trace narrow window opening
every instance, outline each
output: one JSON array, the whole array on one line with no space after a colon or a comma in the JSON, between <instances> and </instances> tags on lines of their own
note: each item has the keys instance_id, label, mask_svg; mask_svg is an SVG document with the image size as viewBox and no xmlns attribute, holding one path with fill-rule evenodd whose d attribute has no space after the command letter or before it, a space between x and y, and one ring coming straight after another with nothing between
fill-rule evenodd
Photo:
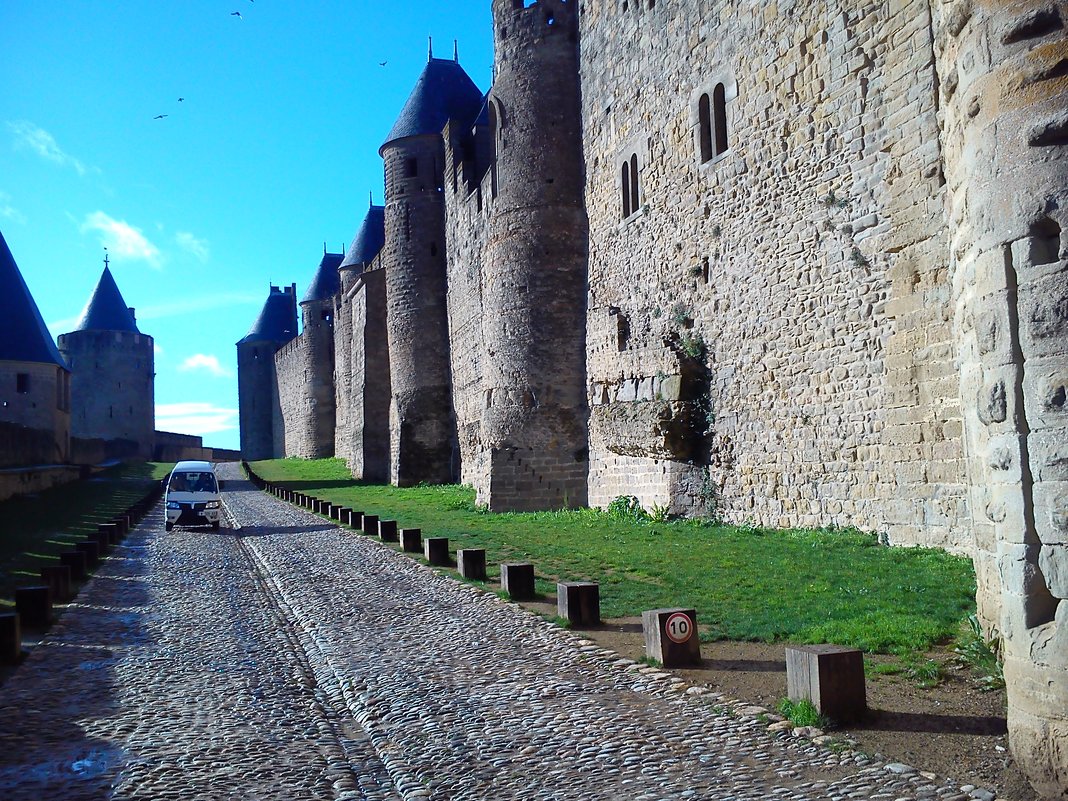
<instances>
[{"instance_id":1,"label":"narrow window opening","mask_svg":"<svg viewBox=\"0 0 1068 801\"><path fill-rule=\"evenodd\" d=\"M714 156L713 149L712 132L711 103L708 93L701 95L699 103L699 131L701 162L705 163L711 160Z\"/></svg>"},{"instance_id":2,"label":"narrow window opening","mask_svg":"<svg viewBox=\"0 0 1068 801\"><path fill-rule=\"evenodd\" d=\"M109 406L109 418L113 418L113 407L111 406Z\"/></svg>"},{"instance_id":3,"label":"narrow window opening","mask_svg":"<svg viewBox=\"0 0 1068 801\"><path fill-rule=\"evenodd\" d=\"M728 150L728 136L725 103L725 86L721 83L716 85L713 95L715 138L715 155L720 155Z\"/></svg>"},{"instance_id":4,"label":"narrow window opening","mask_svg":"<svg viewBox=\"0 0 1068 801\"><path fill-rule=\"evenodd\" d=\"M632 154L630 161L630 196L632 212L637 212L640 206L638 166L637 154Z\"/></svg>"},{"instance_id":5,"label":"narrow window opening","mask_svg":"<svg viewBox=\"0 0 1068 801\"><path fill-rule=\"evenodd\" d=\"M418 176L418 160L415 158L410 158L406 160L406 178L414 178Z\"/></svg>"},{"instance_id":6,"label":"narrow window opening","mask_svg":"<svg viewBox=\"0 0 1068 801\"><path fill-rule=\"evenodd\" d=\"M710 261L708 257L704 257L702 266L701 273L702 282L707 285L709 281L710 273Z\"/></svg>"},{"instance_id":7,"label":"narrow window opening","mask_svg":"<svg viewBox=\"0 0 1068 801\"><path fill-rule=\"evenodd\" d=\"M430 248L430 255L435 258L438 254L438 248L436 243L431 243Z\"/></svg>"},{"instance_id":8,"label":"narrow window opening","mask_svg":"<svg viewBox=\"0 0 1068 801\"><path fill-rule=\"evenodd\" d=\"M18 373L16 376L16 390L17 394L28 394L30 386L30 376L26 373Z\"/></svg>"},{"instance_id":9,"label":"narrow window opening","mask_svg":"<svg viewBox=\"0 0 1068 801\"><path fill-rule=\"evenodd\" d=\"M624 162L622 166L621 182L622 192L622 196L623 218L625 219L630 216L631 212L630 197L630 181L629 162Z\"/></svg>"}]
</instances>

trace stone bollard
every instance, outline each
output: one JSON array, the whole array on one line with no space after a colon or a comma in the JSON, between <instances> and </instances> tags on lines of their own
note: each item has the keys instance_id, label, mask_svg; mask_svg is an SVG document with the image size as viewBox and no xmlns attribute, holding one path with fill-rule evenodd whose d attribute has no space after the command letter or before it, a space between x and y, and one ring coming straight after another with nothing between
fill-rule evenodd
<instances>
[{"instance_id":1,"label":"stone bollard","mask_svg":"<svg viewBox=\"0 0 1068 801\"><path fill-rule=\"evenodd\" d=\"M457 567L459 574L465 578L482 581L486 581L486 551L482 549L458 549L457 554Z\"/></svg>"},{"instance_id":2,"label":"stone bollard","mask_svg":"<svg viewBox=\"0 0 1068 801\"><path fill-rule=\"evenodd\" d=\"M398 530L396 521L388 520L379 520L379 537L384 542L396 542L398 538Z\"/></svg>"},{"instance_id":3,"label":"stone bollard","mask_svg":"<svg viewBox=\"0 0 1068 801\"><path fill-rule=\"evenodd\" d=\"M399 538L402 551L410 553L418 553L422 551L422 543L421 530L417 528L411 529L403 529L399 531Z\"/></svg>"},{"instance_id":4,"label":"stone bollard","mask_svg":"<svg viewBox=\"0 0 1068 801\"><path fill-rule=\"evenodd\" d=\"M500 565L501 573L501 581L502 589L514 600L528 600L533 598L535 594L535 576L533 563L504 563Z\"/></svg>"},{"instance_id":5,"label":"stone bollard","mask_svg":"<svg viewBox=\"0 0 1068 801\"><path fill-rule=\"evenodd\" d=\"M695 609L659 609L642 612L646 656L661 663L665 667L676 667L700 664L701 658Z\"/></svg>"},{"instance_id":6,"label":"stone bollard","mask_svg":"<svg viewBox=\"0 0 1068 801\"><path fill-rule=\"evenodd\" d=\"M580 626L595 626L600 624L599 585L594 582L563 582L557 584L557 613L559 617L568 621L571 625Z\"/></svg>"},{"instance_id":7,"label":"stone bollard","mask_svg":"<svg viewBox=\"0 0 1068 801\"><path fill-rule=\"evenodd\" d=\"M448 546L449 540L443 537L431 537L425 539L423 543L424 551L424 557L430 565L441 566L450 565Z\"/></svg>"},{"instance_id":8,"label":"stone bollard","mask_svg":"<svg viewBox=\"0 0 1068 801\"><path fill-rule=\"evenodd\" d=\"M21 654L21 632L20 619L18 613L9 612L0 614L0 664L13 664L19 661Z\"/></svg>"},{"instance_id":9,"label":"stone bollard","mask_svg":"<svg viewBox=\"0 0 1068 801\"><path fill-rule=\"evenodd\" d=\"M52 605L51 588L46 585L36 585L34 586L20 587L15 589L15 602L16 612L20 615L21 624L28 628L46 628L52 623Z\"/></svg>"},{"instance_id":10,"label":"stone bollard","mask_svg":"<svg viewBox=\"0 0 1068 801\"><path fill-rule=\"evenodd\" d=\"M76 550L83 552L86 557L86 562L87 570L92 570L100 563L100 552L98 544L94 541L80 541L74 543Z\"/></svg>"},{"instance_id":11,"label":"stone bollard","mask_svg":"<svg viewBox=\"0 0 1068 801\"><path fill-rule=\"evenodd\" d=\"M72 572L69 566L61 564L53 564L40 568L40 575L43 583L48 584L52 592L52 598L58 603L68 603L73 598L72 587Z\"/></svg>"},{"instance_id":12,"label":"stone bollard","mask_svg":"<svg viewBox=\"0 0 1068 801\"><path fill-rule=\"evenodd\" d=\"M72 581L82 581L86 579L88 574L88 563L85 552L77 551L71 551L63 552L59 554L60 564L70 567Z\"/></svg>"},{"instance_id":13,"label":"stone bollard","mask_svg":"<svg viewBox=\"0 0 1068 801\"><path fill-rule=\"evenodd\" d=\"M374 536L378 535L378 526L379 520L378 516L364 514L362 517L362 531L367 534Z\"/></svg>"},{"instance_id":14,"label":"stone bollard","mask_svg":"<svg viewBox=\"0 0 1068 801\"><path fill-rule=\"evenodd\" d=\"M863 656L860 650L826 644L790 646L786 648L787 686L787 696L794 701L809 700L820 713L838 723L847 723L862 719L867 711Z\"/></svg>"}]
</instances>

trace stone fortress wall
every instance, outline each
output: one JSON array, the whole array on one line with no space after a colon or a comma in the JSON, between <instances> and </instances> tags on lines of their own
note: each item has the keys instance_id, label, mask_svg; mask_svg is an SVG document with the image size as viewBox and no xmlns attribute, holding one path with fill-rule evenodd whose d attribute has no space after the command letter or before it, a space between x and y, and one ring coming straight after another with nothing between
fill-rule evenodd
<instances>
[{"instance_id":1,"label":"stone fortress wall","mask_svg":"<svg viewBox=\"0 0 1068 801\"><path fill-rule=\"evenodd\" d=\"M1068 34L1068 3L1058 0L783 0L757 4L744 0L494 0L496 79L479 120L451 120L439 139L422 135L385 146L386 203L381 295L368 291L374 270L345 285L337 302L338 424L333 445L360 477L371 477L375 437L391 439L381 476L400 484L459 477L495 510L607 504L618 495L636 495L644 506L765 526L857 526L893 544L940 547L975 558L980 617L1005 639L1013 752L1042 792L1062 798L1068 783L1068 500L1067 474L1068 288L1064 208L1068 208ZM308 349L296 342L277 356L278 390L286 416L287 454L309 455L298 428L316 414L306 400ZM369 398L389 395L389 418L369 412Z\"/></svg>"},{"instance_id":2,"label":"stone fortress wall","mask_svg":"<svg viewBox=\"0 0 1068 801\"><path fill-rule=\"evenodd\" d=\"M304 328L301 334L282 346L274 355L277 392L284 430L284 455L306 458L322 458L334 455L335 439L335 402L333 321L322 316L327 306L317 303L302 304Z\"/></svg>"}]
</instances>

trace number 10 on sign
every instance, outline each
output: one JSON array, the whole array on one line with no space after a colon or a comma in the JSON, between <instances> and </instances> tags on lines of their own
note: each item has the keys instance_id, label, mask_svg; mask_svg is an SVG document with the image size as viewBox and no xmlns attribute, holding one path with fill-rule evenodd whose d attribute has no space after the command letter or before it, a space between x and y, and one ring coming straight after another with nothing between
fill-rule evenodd
<instances>
[{"instance_id":1,"label":"number 10 on sign","mask_svg":"<svg viewBox=\"0 0 1068 801\"><path fill-rule=\"evenodd\" d=\"M692 622L688 615L679 611L670 615L667 619L665 624L666 634L671 641L678 644L686 643L692 636L694 627Z\"/></svg>"}]
</instances>

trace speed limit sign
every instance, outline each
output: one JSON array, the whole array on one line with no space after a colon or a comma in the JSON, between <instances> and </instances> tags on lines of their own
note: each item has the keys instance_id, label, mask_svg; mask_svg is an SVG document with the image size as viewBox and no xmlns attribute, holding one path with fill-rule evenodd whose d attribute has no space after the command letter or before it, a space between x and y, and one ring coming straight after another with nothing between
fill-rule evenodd
<instances>
[{"instance_id":1,"label":"speed limit sign","mask_svg":"<svg viewBox=\"0 0 1068 801\"><path fill-rule=\"evenodd\" d=\"M668 617L665 622L665 630L668 638L674 643L681 644L688 642L693 634L694 626L692 621L688 615L682 612L675 612Z\"/></svg>"}]
</instances>

